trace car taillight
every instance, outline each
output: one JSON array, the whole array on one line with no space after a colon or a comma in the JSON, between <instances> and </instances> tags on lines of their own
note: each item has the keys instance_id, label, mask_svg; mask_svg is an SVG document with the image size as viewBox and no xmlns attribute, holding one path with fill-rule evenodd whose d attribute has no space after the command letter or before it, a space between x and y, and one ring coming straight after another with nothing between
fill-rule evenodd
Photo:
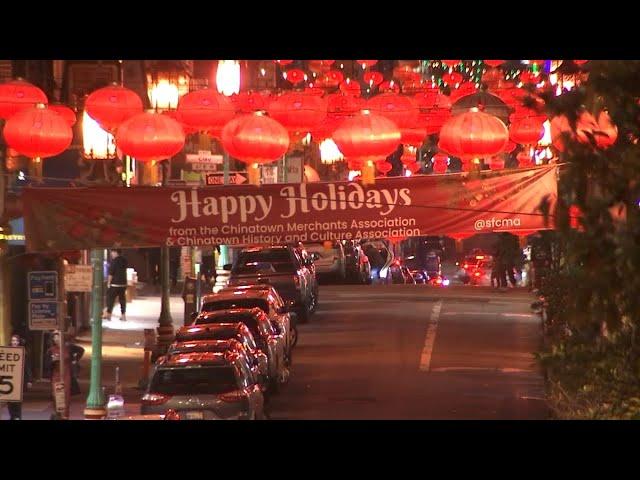
<instances>
[{"instance_id":1,"label":"car taillight","mask_svg":"<svg viewBox=\"0 0 640 480\"><path fill-rule=\"evenodd\" d=\"M477 277L481 276L481 272L480 271L476 271L475 273L474 271L474 275Z\"/></svg>"},{"instance_id":2,"label":"car taillight","mask_svg":"<svg viewBox=\"0 0 640 480\"><path fill-rule=\"evenodd\" d=\"M463 269L467 269L469 267L467 263L463 264Z\"/></svg>"},{"instance_id":3,"label":"car taillight","mask_svg":"<svg viewBox=\"0 0 640 480\"><path fill-rule=\"evenodd\" d=\"M293 276L294 280L295 288L299 290L300 288L300 278L297 276Z\"/></svg>"},{"instance_id":4,"label":"car taillight","mask_svg":"<svg viewBox=\"0 0 640 480\"><path fill-rule=\"evenodd\" d=\"M221 396L219 398L223 401L232 403L233 402L238 402L247 399L247 396L241 391L237 391L233 392L227 393L220 395Z\"/></svg>"},{"instance_id":5,"label":"car taillight","mask_svg":"<svg viewBox=\"0 0 640 480\"><path fill-rule=\"evenodd\" d=\"M439 277L436 281L437 284L441 284L442 283L442 279L440 278Z\"/></svg>"},{"instance_id":6,"label":"car taillight","mask_svg":"<svg viewBox=\"0 0 640 480\"><path fill-rule=\"evenodd\" d=\"M141 402L145 405L159 405L167 402L170 397L165 395L160 394L148 393L143 396Z\"/></svg>"}]
</instances>

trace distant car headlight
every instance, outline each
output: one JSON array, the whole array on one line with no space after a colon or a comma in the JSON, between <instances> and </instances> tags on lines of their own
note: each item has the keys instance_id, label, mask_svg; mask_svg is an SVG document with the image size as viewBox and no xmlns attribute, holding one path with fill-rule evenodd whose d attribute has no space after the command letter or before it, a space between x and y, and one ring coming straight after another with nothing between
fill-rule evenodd
<instances>
[{"instance_id":1,"label":"distant car headlight","mask_svg":"<svg viewBox=\"0 0 640 480\"><path fill-rule=\"evenodd\" d=\"M386 267L381 269L379 274L380 278L387 278L388 272L388 268Z\"/></svg>"}]
</instances>

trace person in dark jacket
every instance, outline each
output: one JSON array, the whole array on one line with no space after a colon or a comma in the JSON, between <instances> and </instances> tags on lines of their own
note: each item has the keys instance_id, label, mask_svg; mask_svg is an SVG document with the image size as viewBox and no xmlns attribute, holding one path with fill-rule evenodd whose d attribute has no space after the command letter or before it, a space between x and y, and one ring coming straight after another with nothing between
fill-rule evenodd
<instances>
[{"instance_id":1,"label":"person in dark jacket","mask_svg":"<svg viewBox=\"0 0 640 480\"><path fill-rule=\"evenodd\" d=\"M26 347L25 349L23 387L24 388L29 390L32 386L32 375L30 363L26 354ZM22 402L8 402L8 409L11 420L22 420ZM26 343L25 340L15 333L11 338L10 345L12 347L25 347Z\"/></svg>"},{"instance_id":2,"label":"person in dark jacket","mask_svg":"<svg viewBox=\"0 0 640 480\"><path fill-rule=\"evenodd\" d=\"M66 403L64 414L64 418L69 418L69 409L72 395L80 394L77 376L78 371L77 365L84 352L84 348L78 345L72 343L65 339L64 360L64 379L61 374L60 356L61 335L59 331L55 331L52 340L52 344L45 354L45 371L47 375L51 380L52 396L55 406L55 384L59 382L64 382Z\"/></svg>"},{"instance_id":3,"label":"person in dark jacket","mask_svg":"<svg viewBox=\"0 0 640 480\"><path fill-rule=\"evenodd\" d=\"M109 266L108 278L107 305L102 319L110 320L116 297L119 297L121 312L121 320L126 322L126 300L127 278L127 260L121 255L121 250L117 249L111 251L111 256L112 260Z\"/></svg>"}]
</instances>

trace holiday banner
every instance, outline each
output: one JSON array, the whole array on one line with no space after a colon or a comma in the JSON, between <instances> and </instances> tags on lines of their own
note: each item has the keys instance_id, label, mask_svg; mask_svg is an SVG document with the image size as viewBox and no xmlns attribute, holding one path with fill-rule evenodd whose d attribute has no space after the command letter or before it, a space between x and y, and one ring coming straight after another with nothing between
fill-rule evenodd
<instances>
[{"instance_id":1,"label":"holiday banner","mask_svg":"<svg viewBox=\"0 0 640 480\"><path fill-rule=\"evenodd\" d=\"M351 239L397 238L428 235L472 234L499 231L521 232L552 228L553 222L546 223L539 206L546 199L552 213L557 199L557 167L548 166L527 169L378 179L375 184L366 186L356 182L213 186L209 187L147 187L25 188L24 193L24 210L27 251L37 252L116 247L191 246L275 244Z\"/></svg>"}]
</instances>

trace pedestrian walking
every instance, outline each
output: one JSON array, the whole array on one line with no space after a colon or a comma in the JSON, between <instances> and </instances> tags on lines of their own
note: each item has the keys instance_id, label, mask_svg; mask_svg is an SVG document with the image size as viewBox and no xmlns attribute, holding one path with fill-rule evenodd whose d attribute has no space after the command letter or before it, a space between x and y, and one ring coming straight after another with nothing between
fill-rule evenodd
<instances>
[{"instance_id":1,"label":"pedestrian walking","mask_svg":"<svg viewBox=\"0 0 640 480\"><path fill-rule=\"evenodd\" d=\"M127 261L123 256L120 249L115 249L110 252L112 260L109 266L108 278L107 305L102 318L110 321L116 297L118 297L120 303L121 315L120 319L126 322L126 300L127 278Z\"/></svg>"},{"instance_id":2,"label":"pedestrian walking","mask_svg":"<svg viewBox=\"0 0 640 480\"><path fill-rule=\"evenodd\" d=\"M23 382L24 388L29 389L32 387L32 374L30 364L28 360L26 346L26 341L15 333L11 338L10 343L10 347L25 347L24 370ZM10 415L10 420L22 420L22 402L6 402L8 403L7 407Z\"/></svg>"}]
</instances>

